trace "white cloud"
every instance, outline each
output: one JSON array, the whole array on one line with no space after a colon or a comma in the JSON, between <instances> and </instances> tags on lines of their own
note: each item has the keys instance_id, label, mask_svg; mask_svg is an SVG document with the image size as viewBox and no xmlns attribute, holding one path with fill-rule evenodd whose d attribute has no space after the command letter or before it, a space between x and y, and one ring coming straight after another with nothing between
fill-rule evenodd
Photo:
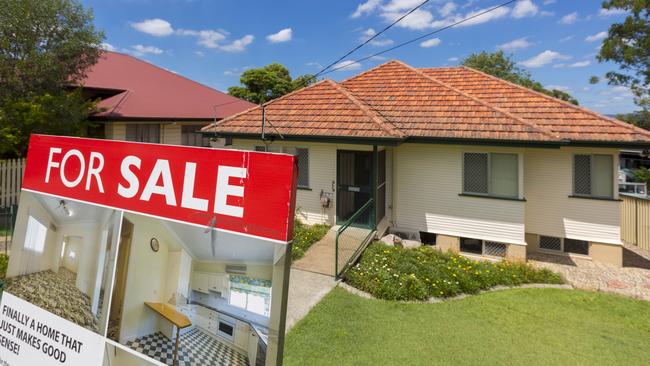
<instances>
[{"instance_id":1,"label":"white cloud","mask_svg":"<svg viewBox=\"0 0 650 366\"><path fill-rule=\"evenodd\" d=\"M224 71L224 75L228 75L229 76L234 75L238 75L247 70L251 69L253 67L249 66L242 66L244 67L239 67L227 69L228 70Z\"/></svg>"},{"instance_id":2,"label":"white cloud","mask_svg":"<svg viewBox=\"0 0 650 366\"><path fill-rule=\"evenodd\" d=\"M353 61L349 60L345 60L340 62L333 66L333 68L337 71L344 71L357 70L361 68L361 64L358 62Z\"/></svg>"},{"instance_id":3,"label":"white cloud","mask_svg":"<svg viewBox=\"0 0 650 366\"><path fill-rule=\"evenodd\" d=\"M540 13L541 16L551 16L555 15L555 13L550 11L542 10Z\"/></svg>"},{"instance_id":4,"label":"white cloud","mask_svg":"<svg viewBox=\"0 0 650 366\"><path fill-rule=\"evenodd\" d=\"M378 47L390 46L395 42L391 39L379 37L369 42L370 45ZM376 35L376 31L372 28L368 28L367 30L363 31L361 36L359 39L360 42L364 42Z\"/></svg>"},{"instance_id":5,"label":"white cloud","mask_svg":"<svg viewBox=\"0 0 650 366\"><path fill-rule=\"evenodd\" d=\"M599 11L599 16L605 17L609 16L613 16L627 14L627 11L623 9L616 8L608 9L601 8Z\"/></svg>"},{"instance_id":6,"label":"white cloud","mask_svg":"<svg viewBox=\"0 0 650 366\"><path fill-rule=\"evenodd\" d=\"M418 9L413 12L400 21L395 26L415 30L420 30L429 28L432 26L432 22L434 18L432 14L428 11L420 9ZM390 22L394 22L405 14L405 12L399 11L384 11L381 15L386 21Z\"/></svg>"},{"instance_id":7,"label":"white cloud","mask_svg":"<svg viewBox=\"0 0 650 366\"><path fill-rule=\"evenodd\" d=\"M510 8L502 7L487 13L477 16L479 14L483 13L486 9L481 9L470 12L466 14L456 14L441 20L439 20L432 22L431 26L436 28L448 26L455 23L460 21L471 17L476 16L476 17L462 23L458 26L471 26L489 22L493 20L499 19L506 16L510 13Z\"/></svg>"},{"instance_id":8,"label":"white cloud","mask_svg":"<svg viewBox=\"0 0 650 366\"><path fill-rule=\"evenodd\" d=\"M367 0L367 1L363 3L358 5L357 9L355 11L351 16L353 18L357 18L365 14L368 14L372 12L376 9L378 8L381 3L382 0Z\"/></svg>"},{"instance_id":9,"label":"white cloud","mask_svg":"<svg viewBox=\"0 0 650 366\"><path fill-rule=\"evenodd\" d=\"M516 4L512 11L512 16L515 18L522 18L527 17L534 16L538 13L539 9L531 0L519 0Z\"/></svg>"},{"instance_id":10,"label":"white cloud","mask_svg":"<svg viewBox=\"0 0 650 366\"><path fill-rule=\"evenodd\" d=\"M566 92L570 90L571 90L571 88L567 86L561 85L546 85L545 88L552 90L554 89Z\"/></svg>"},{"instance_id":11,"label":"white cloud","mask_svg":"<svg viewBox=\"0 0 650 366\"><path fill-rule=\"evenodd\" d=\"M401 11L410 10L421 4L423 0L392 0L382 8L383 10L389 12L397 12Z\"/></svg>"},{"instance_id":12,"label":"white cloud","mask_svg":"<svg viewBox=\"0 0 650 366\"><path fill-rule=\"evenodd\" d=\"M554 51L547 50L527 60L520 62L524 66L531 68L538 68L559 60L565 60L570 59L570 56L566 56Z\"/></svg>"},{"instance_id":13,"label":"white cloud","mask_svg":"<svg viewBox=\"0 0 650 366\"><path fill-rule=\"evenodd\" d=\"M577 68L586 67L590 65L592 61L586 60L583 61L579 61L569 65L568 67L573 68Z\"/></svg>"},{"instance_id":14,"label":"white cloud","mask_svg":"<svg viewBox=\"0 0 650 366\"><path fill-rule=\"evenodd\" d=\"M455 62L459 61L459 58L457 57L451 57L446 60L450 62Z\"/></svg>"},{"instance_id":15,"label":"white cloud","mask_svg":"<svg viewBox=\"0 0 650 366\"><path fill-rule=\"evenodd\" d=\"M163 53L163 50L154 46L146 46L139 44L132 46L131 52L136 55L138 56L142 56L148 54L158 55Z\"/></svg>"},{"instance_id":16,"label":"white cloud","mask_svg":"<svg viewBox=\"0 0 650 366\"><path fill-rule=\"evenodd\" d=\"M193 53L199 57L203 57L206 55L201 51L196 51Z\"/></svg>"},{"instance_id":17,"label":"white cloud","mask_svg":"<svg viewBox=\"0 0 650 366\"><path fill-rule=\"evenodd\" d=\"M592 35L591 35L585 38L585 41L590 42L594 42L602 40L606 38L608 33L605 31L603 31L596 34Z\"/></svg>"},{"instance_id":18,"label":"white cloud","mask_svg":"<svg viewBox=\"0 0 650 366\"><path fill-rule=\"evenodd\" d=\"M153 36L162 37L168 36L174 33L174 30L169 22L158 18L152 19L147 19L141 22L131 23L131 27L139 31Z\"/></svg>"},{"instance_id":19,"label":"white cloud","mask_svg":"<svg viewBox=\"0 0 650 366\"><path fill-rule=\"evenodd\" d=\"M424 48L428 48L438 46L441 42L442 41L438 38L434 38L427 40L420 43L420 47Z\"/></svg>"},{"instance_id":20,"label":"white cloud","mask_svg":"<svg viewBox=\"0 0 650 366\"><path fill-rule=\"evenodd\" d=\"M176 31L176 35L185 36L194 36L198 38L197 44L207 48L215 49L220 47L219 41L220 42L226 39L225 32L213 30L200 30L200 31L184 29L180 29Z\"/></svg>"},{"instance_id":21,"label":"white cloud","mask_svg":"<svg viewBox=\"0 0 650 366\"><path fill-rule=\"evenodd\" d=\"M104 42L100 44L100 48L106 51L116 51L117 49L112 45L108 43Z\"/></svg>"},{"instance_id":22,"label":"white cloud","mask_svg":"<svg viewBox=\"0 0 650 366\"><path fill-rule=\"evenodd\" d=\"M556 0L544 0L543 3L544 5L548 5L556 3Z\"/></svg>"},{"instance_id":23,"label":"white cloud","mask_svg":"<svg viewBox=\"0 0 650 366\"><path fill-rule=\"evenodd\" d=\"M573 12L562 17L559 21L560 24L564 24L567 25L575 23L578 19L578 14L577 12Z\"/></svg>"},{"instance_id":24,"label":"white cloud","mask_svg":"<svg viewBox=\"0 0 650 366\"><path fill-rule=\"evenodd\" d=\"M448 2L440 8L438 9L438 13L443 17L445 17L449 15L454 12L457 8L456 4L452 2Z\"/></svg>"},{"instance_id":25,"label":"white cloud","mask_svg":"<svg viewBox=\"0 0 650 366\"><path fill-rule=\"evenodd\" d=\"M239 39L233 41L232 43L218 47L223 51L236 53L237 52L241 52L245 50L247 46L251 44L254 39L254 35L246 35Z\"/></svg>"},{"instance_id":26,"label":"white cloud","mask_svg":"<svg viewBox=\"0 0 650 366\"><path fill-rule=\"evenodd\" d=\"M291 40L292 38L292 29L290 28L285 28L276 33L268 35L266 38L269 42L274 43L278 43L287 42Z\"/></svg>"},{"instance_id":27,"label":"white cloud","mask_svg":"<svg viewBox=\"0 0 650 366\"><path fill-rule=\"evenodd\" d=\"M563 43L571 40L576 37L574 35L570 35L565 37L564 37L560 39L559 38L559 42Z\"/></svg>"},{"instance_id":28,"label":"white cloud","mask_svg":"<svg viewBox=\"0 0 650 366\"><path fill-rule=\"evenodd\" d=\"M506 43L498 45L497 48L506 51L514 51L520 49L524 49L532 45L531 41L530 43L525 37L523 38L516 39Z\"/></svg>"},{"instance_id":29,"label":"white cloud","mask_svg":"<svg viewBox=\"0 0 650 366\"><path fill-rule=\"evenodd\" d=\"M311 62L307 63L307 67L308 66L314 67L320 69L324 67L318 62L312 61L314 62Z\"/></svg>"}]
</instances>

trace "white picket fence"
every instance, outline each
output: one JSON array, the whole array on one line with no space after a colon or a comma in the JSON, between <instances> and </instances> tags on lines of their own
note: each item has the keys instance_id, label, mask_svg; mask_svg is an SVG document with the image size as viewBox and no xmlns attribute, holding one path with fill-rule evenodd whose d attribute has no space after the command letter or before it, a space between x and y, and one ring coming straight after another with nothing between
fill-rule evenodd
<instances>
[{"instance_id":1,"label":"white picket fence","mask_svg":"<svg viewBox=\"0 0 650 366\"><path fill-rule=\"evenodd\" d=\"M11 159L9 160L0 160L0 207L6 207L18 204L25 166L25 159Z\"/></svg>"}]
</instances>

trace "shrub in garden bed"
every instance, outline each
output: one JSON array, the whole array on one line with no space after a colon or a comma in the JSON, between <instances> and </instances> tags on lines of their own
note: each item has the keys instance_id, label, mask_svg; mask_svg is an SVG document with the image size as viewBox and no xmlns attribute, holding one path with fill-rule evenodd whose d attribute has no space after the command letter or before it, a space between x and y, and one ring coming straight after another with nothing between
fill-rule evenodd
<instances>
[{"instance_id":1,"label":"shrub in garden bed","mask_svg":"<svg viewBox=\"0 0 650 366\"><path fill-rule=\"evenodd\" d=\"M444 298L464 294L473 294L497 286L513 286L531 283L560 284L564 282L559 275L546 269L536 269L525 263L503 261L499 262L483 261L475 261L456 254L443 253L427 245L416 249L409 249L388 246L382 243L376 242L368 247L358 263L347 271L344 276L345 281L352 286L369 293L377 298L389 300L426 300L432 297Z\"/></svg>"},{"instance_id":2,"label":"shrub in garden bed","mask_svg":"<svg viewBox=\"0 0 650 366\"><path fill-rule=\"evenodd\" d=\"M331 227L328 225L318 224L309 226L298 220L295 220L294 227L294 233L292 253L292 260L296 260L302 258L309 247L323 237Z\"/></svg>"}]
</instances>

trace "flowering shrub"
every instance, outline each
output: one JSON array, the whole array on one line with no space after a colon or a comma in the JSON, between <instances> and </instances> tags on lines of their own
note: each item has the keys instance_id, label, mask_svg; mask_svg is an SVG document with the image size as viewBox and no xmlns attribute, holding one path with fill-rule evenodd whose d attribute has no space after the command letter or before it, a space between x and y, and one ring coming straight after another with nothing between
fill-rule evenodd
<instances>
[{"instance_id":1,"label":"flowering shrub","mask_svg":"<svg viewBox=\"0 0 650 366\"><path fill-rule=\"evenodd\" d=\"M416 249L409 249L388 246L377 241L368 247L358 263L345 273L344 278L349 284L378 298L389 300L426 300L431 297L445 298L463 294L473 294L499 285L511 286L529 283L542 283L559 284L563 282L559 275L546 269L535 269L524 263L504 261L500 262L482 261L474 261L459 255L441 252L427 245Z\"/></svg>"},{"instance_id":2,"label":"flowering shrub","mask_svg":"<svg viewBox=\"0 0 650 366\"><path fill-rule=\"evenodd\" d=\"M327 225L318 224L310 226L303 223L298 220L295 220L294 229L294 233L292 253L292 260L296 260L302 258L311 245L320 240L327 232L331 226Z\"/></svg>"}]
</instances>

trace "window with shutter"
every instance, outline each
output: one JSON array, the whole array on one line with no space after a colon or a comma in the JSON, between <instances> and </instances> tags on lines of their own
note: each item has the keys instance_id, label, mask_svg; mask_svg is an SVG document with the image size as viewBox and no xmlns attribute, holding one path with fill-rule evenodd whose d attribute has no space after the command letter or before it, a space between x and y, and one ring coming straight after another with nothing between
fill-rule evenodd
<instances>
[{"instance_id":1,"label":"window with shutter","mask_svg":"<svg viewBox=\"0 0 650 366\"><path fill-rule=\"evenodd\" d=\"M488 194L488 154L480 153L464 153L464 192L471 193Z\"/></svg>"},{"instance_id":2,"label":"window with shutter","mask_svg":"<svg viewBox=\"0 0 650 366\"><path fill-rule=\"evenodd\" d=\"M606 198L612 198L614 193L613 159L613 155L595 154L574 154L573 183L574 195L579 196Z\"/></svg>"},{"instance_id":3,"label":"window with shutter","mask_svg":"<svg viewBox=\"0 0 650 366\"><path fill-rule=\"evenodd\" d=\"M465 153L463 161L463 193L474 194L511 198L518 198L519 194L519 158L517 154L492 153Z\"/></svg>"}]
</instances>

